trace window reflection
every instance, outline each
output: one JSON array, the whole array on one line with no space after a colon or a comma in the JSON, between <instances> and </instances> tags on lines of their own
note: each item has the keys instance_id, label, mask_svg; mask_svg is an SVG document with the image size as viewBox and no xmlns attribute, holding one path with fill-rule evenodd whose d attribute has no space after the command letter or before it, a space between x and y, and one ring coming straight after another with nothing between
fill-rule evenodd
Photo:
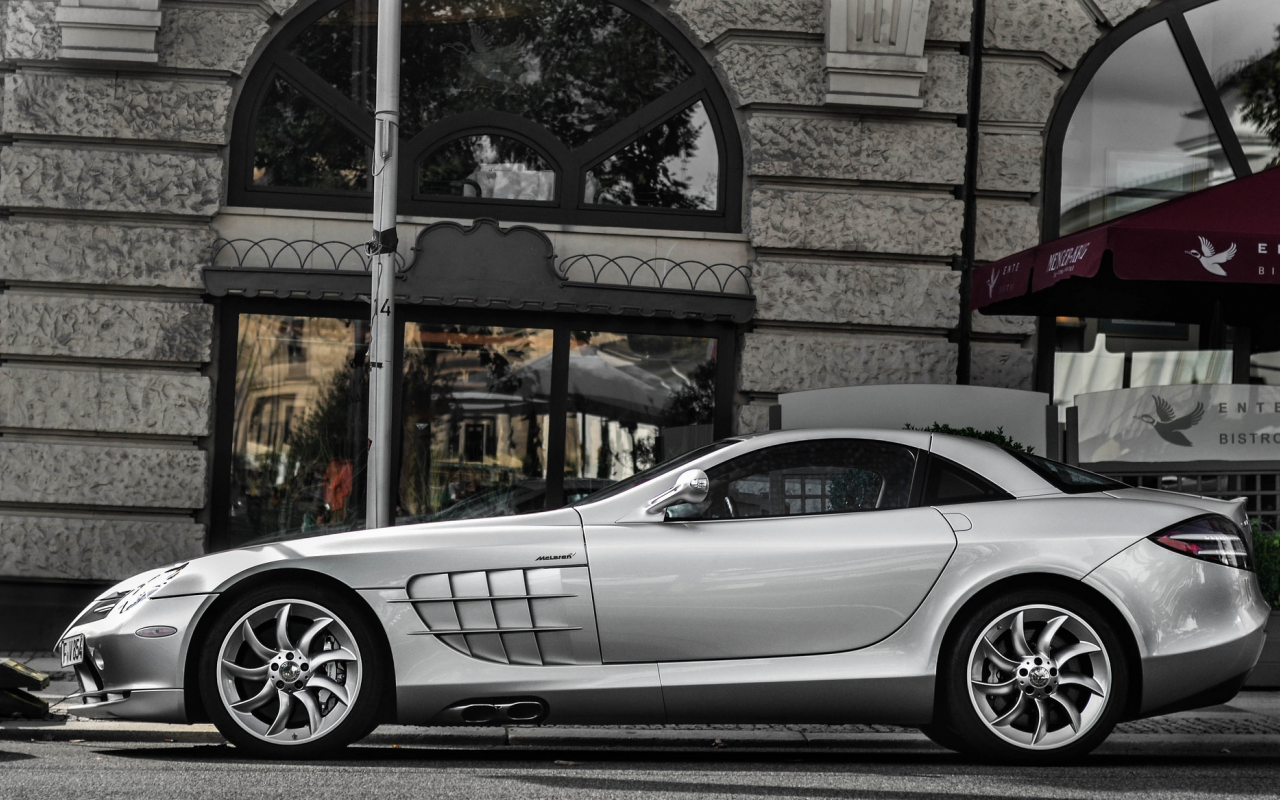
<instances>
[{"instance_id":1,"label":"window reflection","mask_svg":"<svg viewBox=\"0 0 1280 800\"><path fill-rule=\"evenodd\" d=\"M397 523L499 516L543 510L546 499L546 440L551 374L552 331L538 329L411 324L406 327L403 400L403 447Z\"/></svg>"},{"instance_id":2,"label":"window reflection","mask_svg":"<svg viewBox=\"0 0 1280 800\"><path fill-rule=\"evenodd\" d=\"M516 114L543 125L573 149L675 88L693 74L665 40L647 24L610 3L597 0L403 0L402 11L401 134L408 139L433 122L470 110L491 109ZM344 94L373 111L376 40L376 4L367 0L349 0L309 27L291 45L288 52Z\"/></svg>"},{"instance_id":3,"label":"window reflection","mask_svg":"<svg viewBox=\"0 0 1280 800\"><path fill-rule=\"evenodd\" d=\"M1167 23L1159 23L1134 36L1113 53L1090 83L1071 119L1063 146L1060 234L1066 234L1232 179L1232 173Z\"/></svg>"},{"instance_id":4,"label":"window reflection","mask_svg":"<svg viewBox=\"0 0 1280 800\"><path fill-rule=\"evenodd\" d=\"M1280 89L1276 77L1280 68L1280 4L1272 0L1221 0L1186 12L1185 17L1217 88L1252 170L1256 172L1274 165L1280 150Z\"/></svg>"},{"instance_id":5,"label":"window reflection","mask_svg":"<svg viewBox=\"0 0 1280 800\"><path fill-rule=\"evenodd\" d=\"M712 126L703 104L699 102L663 123L592 170L587 174L584 201L596 204L706 210L716 210L719 180L719 155Z\"/></svg>"},{"instance_id":6,"label":"window reflection","mask_svg":"<svg viewBox=\"0 0 1280 800\"><path fill-rule=\"evenodd\" d=\"M556 175L547 161L529 147L514 139L494 135L465 136L449 142L426 156L420 167L419 192L425 195L537 201L552 201L555 197Z\"/></svg>"},{"instance_id":7,"label":"window reflection","mask_svg":"<svg viewBox=\"0 0 1280 800\"><path fill-rule=\"evenodd\" d=\"M712 441L715 394L715 339L592 332L571 333L565 466L567 502L575 501L606 485L673 458Z\"/></svg>"},{"instance_id":8,"label":"window reflection","mask_svg":"<svg viewBox=\"0 0 1280 800\"><path fill-rule=\"evenodd\" d=\"M242 314L239 324L235 407L233 419L231 495L229 533L232 544L312 532L346 530L364 527L364 455L367 438L367 375L351 364L362 363L368 348L367 322L324 318Z\"/></svg>"},{"instance_id":9,"label":"window reflection","mask_svg":"<svg viewBox=\"0 0 1280 800\"><path fill-rule=\"evenodd\" d=\"M353 133L331 119L325 111L282 78L276 77L265 97L257 120L253 180L254 185L325 189L356 190L371 190L369 168L370 149Z\"/></svg>"}]
</instances>

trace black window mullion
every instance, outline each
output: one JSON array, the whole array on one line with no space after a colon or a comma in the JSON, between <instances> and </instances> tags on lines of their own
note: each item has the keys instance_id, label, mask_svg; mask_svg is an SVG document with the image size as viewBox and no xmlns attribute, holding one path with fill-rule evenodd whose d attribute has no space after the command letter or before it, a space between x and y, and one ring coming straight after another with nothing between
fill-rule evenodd
<instances>
[{"instance_id":1,"label":"black window mullion","mask_svg":"<svg viewBox=\"0 0 1280 800\"><path fill-rule=\"evenodd\" d=\"M282 52L276 59L276 67L293 86L329 113L363 141L367 145L372 146L375 123L374 118L362 107L342 94L291 55Z\"/></svg>"},{"instance_id":2,"label":"black window mullion","mask_svg":"<svg viewBox=\"0 0 1280 800\"><path fill-rule=\"evenodd\" d=\"M668 119L672 115L690 105L704 91L701 81L695 77L687 80L666 94L615 124L573 153L578 167L583 169L592 166L593 162L612 153Z\"/></svg>"},{"instance_id":3,"label":"black window mullion","mask_svg":"<svg viewBox=\"0 0 1280 800\"><path fill-rule=\"evenodd\" d=\"M550 509L558 508L564 505L564 476L568 399L568 381L570 346L570 332L567 328L556 327L553 334L553 350L547 450L546 507Z\"/></svg>"},{"instance_id":4,"label":"black window mullion","mask_svg":"<svg viewBox=\"0 0 1280 800\"><path fill-rule=\"evenodd\" d=\"M733 435L734 396L735 392L736 355L737 331L729 331L717 338L717 352L715 398L715 406L713 410L713 437L716 441Z\"/></svg>"},{"instance_id":5,"label":"black window mullion","mask_svg":"<svg viewBox=\"0 0 1280 800\"><path fill-rule=\"evenodd\" d=\"M1168 22L1209 118L1236 178L1249 176L1252 172L1214 82L1188 24L1182 14L1175 14L1169 18Z\"/></svg>"},{"instance_id":6,"label":"black window mullion","mask_svg":"<svg viewBox=\"0 0 1280 800\"><path fill-rule=\"evenodd\" d=\"M387 511L387 518L395 525L402 486L401 471L403 467L404 437L403 406L405 339L407 324L402 314L397 313L396 318L392 365L393 373L392 406L392 433L393 443L391 476L395 483L389 497L390 507Z\"/></svg>"}]
</instances>

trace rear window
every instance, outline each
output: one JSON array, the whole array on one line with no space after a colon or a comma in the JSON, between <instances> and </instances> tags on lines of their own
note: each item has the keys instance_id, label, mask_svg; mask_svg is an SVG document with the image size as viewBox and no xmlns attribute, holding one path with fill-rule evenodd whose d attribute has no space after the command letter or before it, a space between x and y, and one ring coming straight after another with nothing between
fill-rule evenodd
<instances>
[{"instance_id":1,"label":"rear window","mask_svg":"<svg viewBox=\"0 0 1280 800\"><path fill-rule=\"evenodd\" d=\"M1110 478L1079 468L1038 456L1011 450L1006 451L1060 491L1069 494L1088 493L1127 488L1126 484L1121 483Z\"/></svg>"},{"instance_id":2,"label":"rear window","mask_svg":"<svg viewBox=\"0 0 1280 800\"><path fill-rule=\"evenodd\" d=\"M936 455L931 455L924 489L923 504L932 506L945 505L952 505L1013 499L1011 495L989 481L961 466Z\"/></svg>"}]
</instances>

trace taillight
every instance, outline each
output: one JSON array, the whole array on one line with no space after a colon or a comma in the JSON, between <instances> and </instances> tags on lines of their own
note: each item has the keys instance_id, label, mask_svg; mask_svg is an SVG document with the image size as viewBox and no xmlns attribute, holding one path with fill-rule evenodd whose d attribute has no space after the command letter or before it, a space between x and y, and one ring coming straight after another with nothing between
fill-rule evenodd
<instances>
[{"instance_id":1,"label":"taillight","mask_svg":"<svg viewBox=\"0 0 1280 800\"><path fill-rule=\"evenodd\" d=\"M1209 515L1188 520L1148 537L1157 544L1194 558L1244 570L1254 570L1253 562L1243 533L1235 523L1227 518L1215 515Z\"/></svg>"}]
</instances>

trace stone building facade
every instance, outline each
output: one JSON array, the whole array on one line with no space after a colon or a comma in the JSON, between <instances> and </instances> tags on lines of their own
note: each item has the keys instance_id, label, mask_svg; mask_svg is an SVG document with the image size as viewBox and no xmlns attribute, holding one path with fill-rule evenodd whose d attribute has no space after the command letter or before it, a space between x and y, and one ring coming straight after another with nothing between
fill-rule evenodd
<instances>
[{"instance_id":1,"label":"stone building facade","mask_svg":"<svg viewBox=\"0 0 1280 800\"><path fill-rule=\"evenodd\" d=\"M106 582L205 551L215 444L218 341L216 302L206 291L204 269L212 264L215 240L330 224L355 244L367 237L368 215L264 212L229 205L227 185L235 110L247 78L274 36L309 5L308 0L163 0L157 3L94 3L123 22L103 27L84 4L54 0L5 0L0 6L4 83L0 150L0 417L0 582L12 607L50 587ZM733 107L743 153L741 233L685 238L717 260L750 264L756 316L740 333L736 389L738 432L762 430L778 393L851 384L956 382L961 273L953 268L963 246L972 6L970 0L915 0L927 13L916 102L882 106L829 97L829 3L818 0L653 0L650 5L679 29L711 65ZM1039 242L1044 131L1075 66L1112 28L1150 4L1147 0L986 0L976 174L975 259L992 260ZM973 317L972 383L1032 389L1035 320ZM560 248L609 231L544 224ZM666 234L637 230L631 244Z\"/></svg>"}]
</instances>

